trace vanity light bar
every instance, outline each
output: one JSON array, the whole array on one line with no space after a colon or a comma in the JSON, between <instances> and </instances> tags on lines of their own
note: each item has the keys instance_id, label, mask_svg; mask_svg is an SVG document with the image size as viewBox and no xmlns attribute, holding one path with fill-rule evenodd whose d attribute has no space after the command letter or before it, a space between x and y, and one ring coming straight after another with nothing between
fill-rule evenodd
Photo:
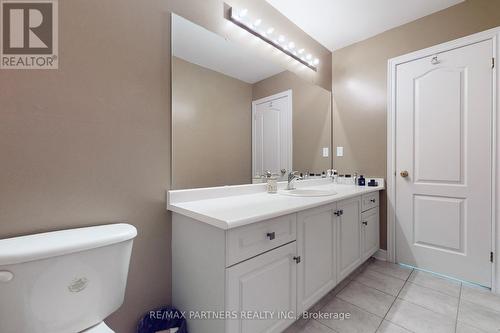
<instances>
[{"instance_id":1,"label":"vanity light bar","mask_svg":"<svg viewBox=\"0 0 500 333\"><path fill-rule=\"evenodd\" d=\"M292 51L295 47L295 43L291 41L286 44L286 38L280 34L276 41L267 36L274 32L274 28L270 27L264 32L257 31L256 27L260 26L262 22L262 19L257 19L252 23L245 23L250 21L244 19L248 12L248 10L244 9L237 13L233 7L229 7L229 20L233 23L238 26L266 42L297 61L311 69L317 71L316 65L320 62L316 57L313 61L313 57L311 54L303 55L305 49L300 49L297 51Z\"/></svg>"}]
</instances>

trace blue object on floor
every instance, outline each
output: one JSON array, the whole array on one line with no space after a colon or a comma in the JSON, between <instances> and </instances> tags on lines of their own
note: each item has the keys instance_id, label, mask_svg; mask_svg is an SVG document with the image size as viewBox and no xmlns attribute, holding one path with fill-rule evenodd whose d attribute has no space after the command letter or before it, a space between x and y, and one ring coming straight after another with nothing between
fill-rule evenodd
<instances>
[{"instance_id":1,"label":"blue object on floor","mask_svg":"<svg viewBox=\"0 0 500 333\"><path fill-rule=\"evenodd\" d=\"M182 313L178 310L173 307L167 306L150 311L143 316L138 325L137 329L137 333L154 333L159 331L166 330L173 328L178 328L177 333L188 333L186 321Z\"/></svg>"}]
</instances>

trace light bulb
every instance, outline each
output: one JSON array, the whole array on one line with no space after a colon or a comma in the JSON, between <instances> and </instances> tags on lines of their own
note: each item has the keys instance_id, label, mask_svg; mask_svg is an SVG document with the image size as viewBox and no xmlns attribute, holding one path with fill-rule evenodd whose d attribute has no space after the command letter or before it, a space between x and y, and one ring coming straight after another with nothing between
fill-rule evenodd
<instances>
[{"instance_id":1,"label":"light bulb","mask_svg":"<svg viewBox=\"0 0 500 333\"><path fill-rule=\"evenodd\" d=\"M304 51L303 47L302 49L299 49L298 52L300 54L302 54Z\"/></svg>"},{"instance_id":2,"label":"light bulb","mask_svg":"<svg viewBox=\"0 0 500 333\"><path fill-rule=\"evenodd\" d=\"M314 65L318 65L319 63L319 59L317 58L315 58L313 62Z\"/></svg>"},{"instance_id":3,"label":"light bulb","mask_svg":"<svg viewBox=\"0 0 500 333\"><path fill-rule=\"evenodd\" d=\"M259 26L262 22L262 20L261 19L257 19L256 21L255 19L254 26L258 27L256 26Z\"/></svg>"},{"instance_id":4,"label":"light bulb","mask_svg":"<svg viewBox=\"0 0 500 333\"><path fill-rule=\"evenodd\" d=\"M310 54L309 53L306 57L307 60L311 60L312 59L312 55Z\"/></svg>"},{"instance_id":5,"label":"light bulb","mask_svg":"<svg viewBox=\"0 0 500 333\"><path fill-rule=\"evenodd\" d=\"M283 42L287 39L282 35L280 35L278 39L279 42Z\"/></svg>"},{"instance_id":6,"label":"light bulb","mask_svg":"<svg viewBox=\"0 0 500 333\"><path fill-rule=\"evenodd\" d=\"M295 44L293 41L289 42L288 47L288 48L293 49L295 46Z\"/></svg>"},{"instance_id":7,"label":"light bulb","mask_svg":"<svg viewBox=\"0 0 500 333\"><path fill-rule=\"evenodd\" d=\"M245 8L246 9L241 10L239 14L240 17L242 18L246 16L248 12L249 11Z\"/></svg>"},{"instance_id":8,"label":"light bulb","mask_svg":"<svg viewBox=\"0 0 500 333\"><path fill-rule=\"evenodd\" d=\"M274 32L274 28L272 27L271 27L267 29L267 34L269 34L269 35L273 33Z\"/></svg>"}]
</instances>

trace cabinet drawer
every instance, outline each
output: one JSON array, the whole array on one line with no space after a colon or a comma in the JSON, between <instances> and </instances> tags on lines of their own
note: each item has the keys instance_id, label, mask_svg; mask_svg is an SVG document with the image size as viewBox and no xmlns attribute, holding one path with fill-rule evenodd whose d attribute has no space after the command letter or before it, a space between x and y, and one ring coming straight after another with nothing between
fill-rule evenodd
<instances>
[{"instance_id":1,"label":"cabinet drawer","mask_svg":"<svg viewBox=\"0 0 500 333\"><path fill-rule=\"evenodd\" d=\"M296 240L296 214L291 214L260 222L250 224L246 226L228 230L226 233L226 267L237 263L284 244Z\"/></svg>"},{"instance_id":2,"label":"cabinet drawer","mask_svg":"<svg viewBox=\"0 0 500 333\"><path fill-rule=\"evenodd\" d=\"M378 207L379 205L379 191L367 194L364 194L362 197L362 211L365 211L375 207Z\"/></svg>"}]
</instances>

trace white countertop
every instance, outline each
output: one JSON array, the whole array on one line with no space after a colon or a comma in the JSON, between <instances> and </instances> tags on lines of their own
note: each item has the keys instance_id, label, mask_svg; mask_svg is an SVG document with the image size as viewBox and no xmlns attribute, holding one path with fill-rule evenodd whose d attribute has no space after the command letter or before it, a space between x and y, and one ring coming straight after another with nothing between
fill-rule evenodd
<instances>
[{"instance_id":1,"label":"white countertop","mask_svg":"<svg viewBox=\"0 0 500 333\"><path fill-rule=\"evenodd\" d=\"M384 179L376 178L380 186L374 187L333 184L329 179L297 181L296 188L326 189L337 191L336 195L317 197L298 197L278 193L272 194L267 193L265 184L255 184L184 190L167 191L167 209L225 230L276 217L335 202L341 200L384 189ZM284 184L280 182L279 187L283 188Z\"/></svg>"}]
</instances>

